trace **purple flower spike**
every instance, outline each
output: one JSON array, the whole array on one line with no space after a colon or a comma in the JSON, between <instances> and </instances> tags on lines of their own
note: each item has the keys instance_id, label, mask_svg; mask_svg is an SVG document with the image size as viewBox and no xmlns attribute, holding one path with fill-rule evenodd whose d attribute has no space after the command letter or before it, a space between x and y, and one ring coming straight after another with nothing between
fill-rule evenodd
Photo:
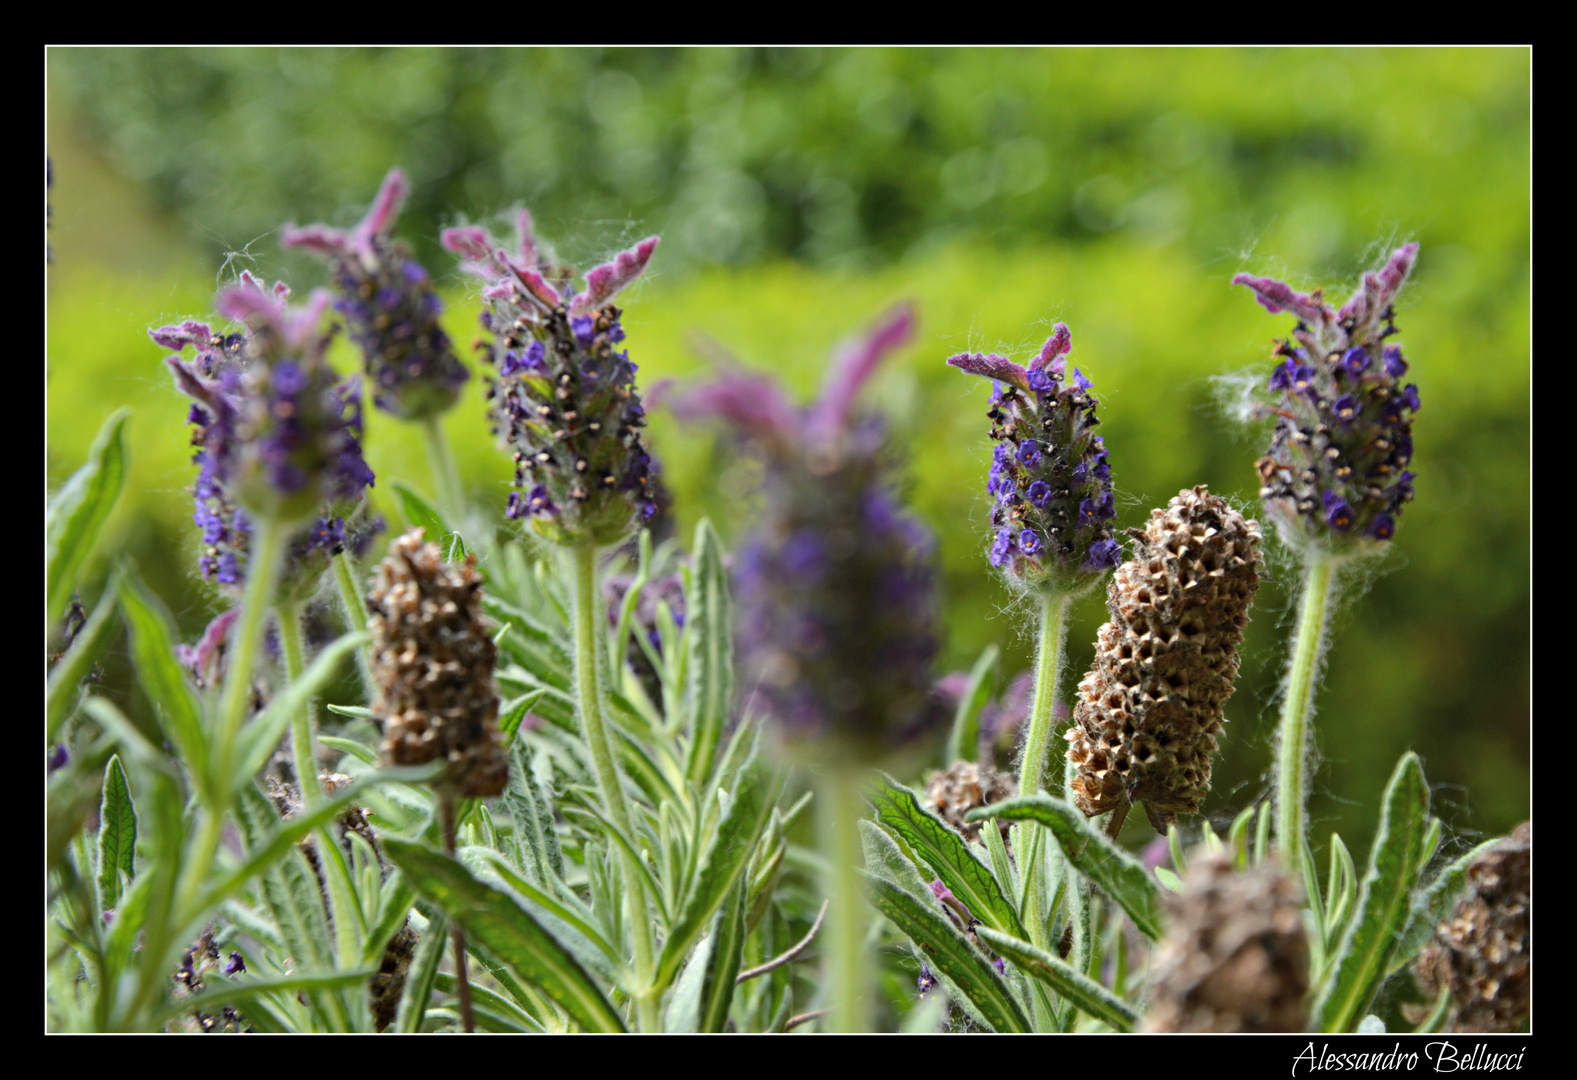
<instances>
[{"instance_id":1,"label":"purple flower spike","mask_svg":"<svg viewBox=\"0 0 1577 1080\"><path fill-rule=\"evenodd\" d=\"M494 434L508 441L516 468L506 512L554 543L612 545L626 540L655 510L658 488L640 432L646 417L635 383L636 366L618 345L624 341L620 309L606 300L643 271L658 241L653 237L587 275L587 288L567 306L562 298L575 272L550 262L535 238L530 215L517 213L518 256L512 255L483 231L466 227L445 232L444 245L464 257L463 270L487 278L481 324L491 340L480 344L486 362L497 365L498 380L488 380Z\"/></svg>"},{"instance_id":2,"label":"purple flower spike","mask_svg":"<svg viewBox=\"0 0 1577 1080\"><path fill-rule=\"evenodd\" d=\"M304 527L317 518L320 524L292 537L280 585L287 596L313 590L331 555L360 542L373 525L360 504L374 477L362 457L358 383L339 384L323 358L329 337L318 329L330 295L318 289L303 309L285 306L289 291L281 282L270 289L249 274L243 274L239 285L218 295L219 311L247 322L247 334L211 335L204 324L189 322L151 332L154 341L166 346L193 346L198 356L191 362L174 355L166 360L178 387L198 403L188 411L199 474L193 489L204 546L198 561L204 576L231 587L244 582L253 514ZM201 681L210 662L200 649L188 658Z\"/></svg>"},{"instance_id":3,"label":"purple flower spike","mask_svg":"<svg viewBox=\"0 0 1577 1080\"><path fill-rule=\"evenodd\" d=\"M882 360L912 334L914 311L904 304L885 314L870 331L834 356L817 403L796 410L773 379L745 371L729 357L714 381L670 395L669 408L682 419L722 418L734 428L740 448L759 464L765 515L741 545L733 574L739 623L738 650L745 683L753 689L748 711L765 716L786 751L809 759L878 762L940 721L943 712L931 693L930 663L936 651L934 543L927 530L902 510L892 491L885 427L877 416L857 411L853 399Z\"/></svg>"},{"instance_id":4,"label":"purple flower spike","mask_svg":"<svg viewBox=\"0 0 1577 1080\"><path fill-rule=\"evenodd\" d=\"M987 488L994 499L992 514L993 541L988 558L1016 588L1052 593L1080 592L1094 585L1109 566L1112 553L1120 553L1109 523L1114 517L1110 472L1102 439L1092 431L1098 421L1090 382L1077 367L1067 379L1066 358L1072 349L1071 332L1060 322L1027 370L1003 357L965 354L948 359L949 365L1008 384L994 392L987 416L992 422L991 437L998 442Z\"/></svg>"},{"instance_id":5,"label":"purple flower spike","mask_svg":"<svg viewBox=\"0 0 1577 1080\"><path fill-rule=\"evenodd\" d=\"M396 167L388 173L367 214L350 233L318 224L302 228L286 225L281 246L306 248L328 261L337 296L334 307L345 318L352 340L361 348L376 407L401 419L419 419L440 414L454 404L469 375L438 322L443 308L426 271L412 260L408 247L391 239L393 226L410 188L404 172ZM472 254L480 238L466 230L449 230L463 249Z\"/></svg>"},{"instance_id":6,"label":"purple flower spike","mask_svg":"<svg viewBox=\"0 0 1577 1080\"><path fill-rule=\"evenodd\" d=\"M1278 362L1267 385L1272 397L1260 406L1260 415L1276 418L1270 449L1258 462L1261 496L1282 537L1297 546L1311 544L1361 549L1391 540L1401 508L1411 497L1411 487L1391 478L1405 475L1412 451L1411 419L1418 408L1417 386L1399 384L1408 367L1399 347L1382 342L1395 331L1393 301L1416 263L1418 245L1409 244L1395 250L1380 269L1364 275L1361 286L1339 312L1282 304L1303 319L1292 332L1300 347L1281 341L1274 349ZM1295 295L1284 285L1267 291L1266 280L1240 275L1233 281L1252 285L1261 297Z\"/></svg>"}]
</instances>

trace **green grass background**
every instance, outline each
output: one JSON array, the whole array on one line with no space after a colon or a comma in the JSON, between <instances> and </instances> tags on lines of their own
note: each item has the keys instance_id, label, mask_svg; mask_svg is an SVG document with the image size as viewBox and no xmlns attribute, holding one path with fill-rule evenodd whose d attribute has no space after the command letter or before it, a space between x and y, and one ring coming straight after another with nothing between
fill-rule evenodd
<instances>
[{"instance_id":1,"label":"green grass background","mask_svg":"<svg viewBox=\"0 0 1577 1080\"><path fill-rule=\"evenodd\" d=\"M1393 245L1417 239L1422 257L1396 318L1423 404L1415 426L1417 493L1386 556L1342 610L1318 702L1321 761L1310 809L1317 829L1366 845L1385 778L1405 748L1421 752L1439 812L1460 836L1502 832L1530 813L1529 56L1527 50L50 50L48 133L54 167L45 398L49 485L70 475L108 412L130 403L132 475L104 551L134 557L192 640L220 606L195 579L184 405L145 330L184 317L206 317L215 287L245 267L305 290L324 281L321 268L276 246L282 220L354 222L390 164L409 169L416 189L401 226L445 288L448 330L463 345L476 335L477 297L434 243L440 227L529 203L542 233L582 267L650 231L665 235L649 279L626 297L629 344L644 386L705 376L699 334L781 378L800 402L813 396L832 348L899 299L917 303L921 331L868 388L863 401L887 414L908 450L907 482L915 510L939 534L946 641L940 672L966 667L988 642L1003 646L1009 673L1029 663L1028 626L986 564L987 384L942 365L965 348L1028 356L1061 319L1073 329L1073 362L1095 381L1123 527L1135 527L1181 488L1203 482L1253 513L1260 435L1237 427L1220 407L1224 374L1268 375L1271 339L1291 329L1228 282L1238 270L1273 274L1340 299ZM1255 609L1207 815L1219 822L1264 795L1296 574L1276 560ZM649 439L676 494L680 536L707 513L735 540L747 525L751 480L705 428L687 430L655 410ZM488 438L477 381L446 423L471 495L500 514L510 469ZM370 412L366 450L385 500L391 478L431 487L417 433ZM1077 605L1066 686L1087 670L1104 606L1093 596ZM113 656L104 690L132 711L146 709Z\"/></svg>"}]
</instances>

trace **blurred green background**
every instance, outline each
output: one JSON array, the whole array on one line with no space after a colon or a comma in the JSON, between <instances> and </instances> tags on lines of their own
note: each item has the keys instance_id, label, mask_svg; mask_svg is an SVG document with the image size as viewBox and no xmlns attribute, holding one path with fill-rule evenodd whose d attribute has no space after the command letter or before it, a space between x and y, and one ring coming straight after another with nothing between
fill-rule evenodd
<instances>
[{"instance_id":1,"label":"blurred green background","mask_svg":"<svg viewBox=\"0 0 1577 1080\"><path fill-rule=\"evenodd\" d=\"M1424 404L1415 427L1417 492L1390 551L1341 615L1318 701L1320 760L1311 811L1320 843L1332 828L1365 851L1385 778L1404 749L1421 752L1439 813L1459 838L1503 832L1529 814L1530 654L1530 56L1527 50L245 50L49 49L48 149L54 163L47 345L48 481L53 487L79 465L103 417L131 403L132 482L105 549L133 555L193 640L220 603L195 580L184 401L171 387L147 328L208 312L214 288L244 268L305 290L325 281L321 266L277 246L282 221L354 223L391 165L407 168L415 190L399 227L446 289L449 330L462 346L476 335L477 292L436 244L439 228L530 205L540 234L582 269L641 235L664 235L649 279L623 301L643 384L702 376L700 334L781 377L802 402L815 392L831 348L899 299L919 305L921 332L866 390L908 445L912 502L940 538L947 640L942 671L966 668L988 642L1003 646L1007 674L1029 663L1029 627L985 562L988 385L941 363L963 349L1006 352L1023 361L1061 319L1073 329L1073 358L1099 393L1123 528L1136 526L1181 488L1204 482L1253 513L1260 435L1227 419L1223 375L1268 376L1271 339L1292 329L1228 282L1241 269L1327 290L1337 303L1397 243L1419 240L1422 257L1396 317ZM1264 795L1296 574L1283 558L1259 595L1207 814L1219 823ZM751 478L705 430L686 431L657 411L650 440L674 490L682 537L704 512L736 539L747 522ZM477 380L447 425L473 497L501 513L510 468L488 441ZM388 478L431 487L417 433L371 413L366 448L385 498ZM1104 605L1094 595L1077 605L1068 687L1088 668ZM131 710L145 709L112 660L106 691Z\"/></svg>"}]
</instances>

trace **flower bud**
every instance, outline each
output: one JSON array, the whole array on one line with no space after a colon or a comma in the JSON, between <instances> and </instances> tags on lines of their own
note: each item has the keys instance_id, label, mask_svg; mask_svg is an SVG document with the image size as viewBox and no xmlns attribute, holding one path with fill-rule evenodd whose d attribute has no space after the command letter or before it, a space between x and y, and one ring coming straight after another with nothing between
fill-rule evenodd
<instances>
[{"instance_id":1,"label":"flower bud","mask_svg":"<svg viewBox=\"0 0 1577 1080\"><path fill-rule=\"evenodd\" d=\"M1412 242L1396 250L1380 270L1366 274L1358 291L1338 312L1322 301L1321 293L1299 294L1281 282L1240 273L1232 281L1254 289L1261 304L1273 314L1288 310L1299 318L1292 341L1278 342L1274 353L1277 363L1267 386L1273 397L1260 408L1260 415L1276 417L1270 449L1258 462L1262 501L1284 539L1293 546L1318 545L1334 550L1357 551L1375 548L1393 537L1401 510L1413 497L1412 420L1420 405L1416 384L1401 382L1408 366L1399 347L1383 343L1396 332L1392 302L1416 263L1418 245Z\"/></svg>"},{"instance_id":2,"label":"flower bud","mask_svg":"<svg viewBox=\"0 0 1577 1080\"><path fill-rule=\"evenodd\" d=\"M505 512L512 518L527 519L538 533L555 543L610 545L624 540L655 512L651 486L652 464L640 435L646 416L635 386L636 365L616 346L624 340L620 309L609 302L615 293L641 275L659 241L653 236L586 274L584 291L566 299L560 294L573 272L549 264L539 253L528 215L519 215L519 256L509 255L479 228L448 229L443 244L466 257L465 269L493 282L483 293L487 305L480 318L492 341L480 345L486 361L496 366L497 378L488 392L495 435L501 435L513 450L514 486Z\"/></svg>"},{"instance_id":3,"label":"flower bud","mask_svg":"<svg viewBox=\"0 0 1577 1080\"><path fill-rule=\"evenodd\" d=\"M1169 929L1152 962L1151 1006L1143 1028L1149 1032L1285 1033L1306 1030L1304 999L1309 983L1309 949L1300 911L1301 885L1268 862L1241 872L1233 869L1229 858L1219 854L1190 861L1183 894L1164 894Z\"/></svg>"},{"instance_id":4,"label":"flower bud","mask_svg":"<svg viewBox=\"0 0 1577 1080\"><path fill-rule=\"evenodd\" d=\"M383 763L390 766L419 765L442 759L450 764L440 783L469 798L501 794L507 781L507 757L499 741L497 719L499 702L494 683L495 646L481 619L481 578L475 570L475 554L468 555L464 564L444 564L438 544L422 542L423 531L415 528L394 541L377 571L369 601L376 694L372 712L384 721Z\"/></svg>"},{"instance_id":5,"label":"flower bud","mask_svg":"<svg viewBox=\"0 0 1577 1080\"><path fill-rule=\"evenodd\" d=\"M1467 867L1467 886L1453 913L1436 927L1434 936L1415 961L1414 969L1423 992L1432 1001L1444 987L1450 987L1451 1001L1447 1030L1456 1033L1517 1032L1527 1030L1530 1014L1531 822L1523 822L1512 833L1477 858Z\"/></svg>"},{"instance_id":6,"label":"flower bud","mask_svg":"<svg viewBox=\"0 0 1577 1080\"><path fill-rule=\"evenodd\" d=\"M1121 551L1110 526L1116 515L1106 451L1101 436L1095 434L1097 402L1088 379L1076 368L1068 379L1065 356L1071 348L1071 333L1059 322L1039 354L1024 367L997 355L960 354L948 359L947 364L995 380L988 418L992 421L991 436L996 443L987 491L993 497L991 562L1015 588L1054 595L1083 592L1120 561Z\"/></svg>"},{"instance_id":7,"label":"flower bud","mask_svg":"<svg viewBox=\"0 0 1577 1080\"><path fill-rule=\"evenodd\" d=\"M1163 834L1177 813L1195 813L1210 787L1212 760L1239 664L1237 650L1263 565L1259 527L1201 486L1178 494L1165 509L1154 510L1145 530L1128 530L1136 545L1133 557L1119 567L1108 588L1109 621L1100 628L1095 663L1081 683L1066 757L1079 768L1070 788L1077 806L1091 816L1141 801L1154 827Z\"/></svg>"},{"instance_id":8,"label":"flower bud","mask_svg":"<svg viewBox=\"0 0 1577 1080\"><path fill-rule=\"evenodd\" d=\"M347 232L318 224L302 228L286 225L280 246L309 249L329 262L336 296L334 307L346 318L352 340L361 348L376 407L401 419L418 419L444 412L453 405L470 374L456 356L439 320L443 307L424 268L412 259L408 246L391 240L393 224L410 189L405 173L396 167L387 174L370 210L353 230Z\"/></svg>"}]
</instances>

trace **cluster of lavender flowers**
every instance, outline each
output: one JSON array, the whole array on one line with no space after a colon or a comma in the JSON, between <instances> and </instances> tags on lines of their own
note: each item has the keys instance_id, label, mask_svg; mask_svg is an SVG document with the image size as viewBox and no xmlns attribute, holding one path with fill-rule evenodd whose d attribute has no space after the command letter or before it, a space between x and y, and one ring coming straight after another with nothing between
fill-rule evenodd
<instances>
[{"instance_id":1,"label":"cluster of lavender flowers","mask_svg":"<svg viewBox=\"0 0 1577 1080\"><path fill-rule=\"evenodd\" d=\"M1037 356L1025 367L996 354L960 354L947 360L948 365L995 380L988 418L992 420L991 437L996 443L987 491L993 497L991 562L1019 589L1053 593L1080 592L1122 559L1111 525L1116 515L1106 450L1101 435L1095 435L1097 399L1090 393L1091 383L1077 367L1067 378L1066 355L1071 350L1071 333L1060 322Z\"/></svg>"},{"instance_id":2,"label":"cluster of lavender flowers","mask_svg":"<svg viewBox=\"0 0 1577 1080\"><path fill-rule=\"evenodd\" d=\"M166 359L179 388L195 401L188 414L199 475L193 490L204 547L199 564L204 577L229 587L244 581L254 517L267 516L287 524L311 524L294 538L285 580L310 591L329 557L346 549L363 550L382 524L367 517L362 501L374 478L361 453L362 417L358 382L341 383L323 357L330 337L319 329L330 295L318 290L303 309L287 308L288 287L279 282L271 289L244 272L238 286L218 295L218 312L246 324L246 331L220 336L204 323L188 321L149 332L155 342L179 353ZM179 355L189 346L196 354L190 362Z\"/></svg>"},{"instance_id":3,"label":"cluster of lavender flowers","mask_svg":"<svg viewBox=\"0 0 1577 1080\"><path fill-rule=\"evenodd\" d=\"M681 418L721 417L735 428L743 444L763 465L764 518L740 546L734 573L742 673L755 692L749 707L770 719L789 746L879 760L932 726L941 713L932 691L930 665L936 651L933 539L925 528L903 511L895 494L886 428L878 416L854 414L854 398L882 361L911 337L915 313L905 304L885 316L872 331L836 357L817 402L802 410L794 407L773 380L734 369L677 397L669 406Z\"/></svg>"},{"instance_id":4,"label":"cluster of lavender flowers","mask_svg":"<svg viewBox=\"0 0 1577 1080\"><path fill-rule=\"evenodd\" d=\"M469 375L438 322L443 307L424 268L412 259L408 246L391 240L391 230L410 188L404 172L397 168L388 173L368 214L349 232L318 224L301 228L285 226L280 244L310 250L328 261L337 296L333 306L346 320L351 338L361 349L373 388L374 405L400 419L420 419L442 413L453 405Z\"/></svg>"},{"instance_id":5,"label":"cluster of lavender flowers","mask_svg":"<svg viewBox=\"0 0 1577 1080\"><path fill-rule=\"evenodd\" d=\"M633 523L654 515L651 462L640 434L646 415L635 389L636 366L618 346L626 337L611 297L641 275L659 241L653 236L586 274L584 290L565 298L574 271L552 263L538 245L528 213L518 214L516 255L508 252L479 227L446 229L442 243L465 258L463 270L488 280L481 323L491 340L481 346L486 360L496 366L497 380L488 387L496 435L503 434L513 449L515 484L506 511L509 517L528 519L535 530L555 543L607 545L625 540Z\"/></svg>"},{"instance_id":6,"label":"cluster of lavender flowers","mask_svg":"<svg viewBox=\"0 0 1577 1080\"><path fill-rule=\"evenodd\" d=\"M1232 282L1253 288L1260 303L1272 314L1289 311L1299 319L1290 341L1278 341L1274 355L1279 359L1267 386L1276 396L1262 411L1277 418L1271 446L1258 463L1262 499L1285 539L1296 546L1310 544L1343 549L1386 542L1393 536L1402 507L1413 498L1413 474L1406 469L1412 458L1412 418L1420 406L1417 386L1400 382L1409 368L1400 348L1384 341L1396 333L1392 302L1416 263L1418 245L1412 242L1396 250L1378 271L1365 274L1357 292L1338 311L1323 301L1320 291L1302 295L1280 281L1239 273Z\"/></svg>"}]
</instances>

